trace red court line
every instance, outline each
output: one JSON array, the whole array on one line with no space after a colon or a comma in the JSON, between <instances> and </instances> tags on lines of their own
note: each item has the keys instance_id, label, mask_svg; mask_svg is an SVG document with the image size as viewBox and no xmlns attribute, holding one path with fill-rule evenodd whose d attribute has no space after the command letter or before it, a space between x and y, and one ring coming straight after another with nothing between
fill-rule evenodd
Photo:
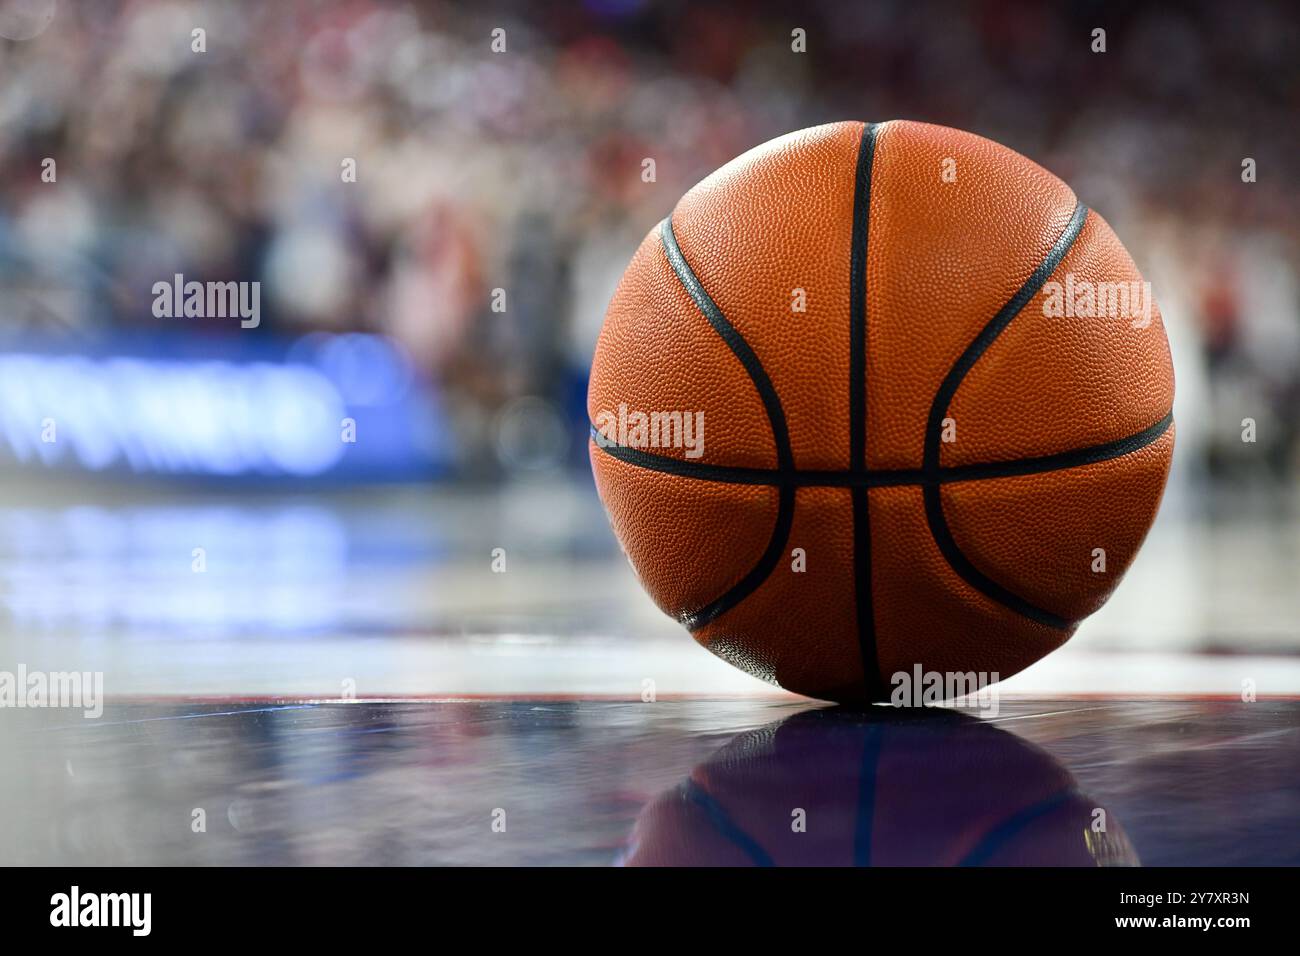
<instances>
[{"instance_id":1,"label":"red court line","mask_svg":"<svg viewBox=\"0 0 1300 956\"><path fill-rule=\"evenodd\" d=\"M248 704L255 705L294 703L404 703L511 702L539 701L544 702L609 702L644 703L638 695L609 694L513 693L432 693L428 694L389 694L347 698L306 695L191 695L175 694L127 694L106 696L106 703ZM1001 694L999 699L1011 701L1166 702L1243 702L1238 694L1157 693L1143 695L1078 692L1060 695L1028 694ZM775 689L770 692L748 693L669 693L657 695L655 701L736 701L806 703L813 705L833 706L829 702L803 697ZM1300 701L1300 693L1259 694L1252 703L1272 701Z\"/></svg>"}]
</instances>

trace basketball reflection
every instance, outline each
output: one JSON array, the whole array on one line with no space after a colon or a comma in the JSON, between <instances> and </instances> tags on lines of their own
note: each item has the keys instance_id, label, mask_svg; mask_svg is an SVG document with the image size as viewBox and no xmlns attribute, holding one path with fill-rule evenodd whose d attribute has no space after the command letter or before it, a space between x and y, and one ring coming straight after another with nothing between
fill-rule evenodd
<instances>
[{"instance_id":1,"label":"basketball reflection","mask_svg":"<svg viewBox=\"0 0 1300 956\"><path fill-rule=\"evenodd\" d=\"M856 712L837 708L807 711L736 738L695 769L687 781L652 801L638 817L624 861L628 865L966 865L1133 866L1140 861L1117 821L1078 790L1071 774L1047 752L987 722L946 710Z\"/></svg>"}]
</instances>

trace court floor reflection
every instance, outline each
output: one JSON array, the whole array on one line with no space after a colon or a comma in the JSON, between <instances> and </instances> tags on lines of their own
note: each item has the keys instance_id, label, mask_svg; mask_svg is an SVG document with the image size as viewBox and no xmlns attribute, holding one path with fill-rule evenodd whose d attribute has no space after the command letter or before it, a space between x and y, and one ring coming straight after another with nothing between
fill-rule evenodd
<instances>
[{"instance_id":1,"label":"court floor reflection","mask_svg":"<svg viewBox=\"0 0 1300 956\"><path fill-rule=\"evenodd\" d=\"M903 711L878 708L866 713L837 709L808 711L740 736L693 770L688 780L655 799L637 820L628 865L905 865L1017 865L1062 866L1138 865L1138 858L1117 820L1078 789L1072 775L1044 750L973 716L938 709Z\"/></svg>"},{"instance_id":2,"label":"court floor reflection","mask_svg":"<svg viewBox=\"0 0 1300 956\"><path fill-rule=\"evenodd\" d=\"M68 710L0 708L0 864L400 865L819 864L1300 864L1300 701L1002 700L999 717L978 719L945 711L915 714L879 709L868 716L782 699L619 701L539 698L343 702L109 701L98 720Z\"/></svg>"}]
</instances>

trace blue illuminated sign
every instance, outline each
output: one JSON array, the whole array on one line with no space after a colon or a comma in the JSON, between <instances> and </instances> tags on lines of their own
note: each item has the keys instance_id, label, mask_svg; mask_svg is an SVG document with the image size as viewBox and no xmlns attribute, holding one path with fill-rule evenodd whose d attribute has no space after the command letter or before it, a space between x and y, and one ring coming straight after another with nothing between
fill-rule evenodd
<instances>
[{"instance_id":1,"label":"blue illuminated sign","mask_svg":"<svg viewBox=\"0 0 1300 956\"><path fill-rule=\"evenodd\" d=\"M23 465L96 471L121 470L135 474L403 479L435 474L449 467L451 451L436 391L418 386L406 355L388 340L376 335L314 335L278 348L259 347L264 356L201 357L190 342L186 354L114 354L110 347L79 355L0 349L0 454Z\"/></svg>"}]
</instances>

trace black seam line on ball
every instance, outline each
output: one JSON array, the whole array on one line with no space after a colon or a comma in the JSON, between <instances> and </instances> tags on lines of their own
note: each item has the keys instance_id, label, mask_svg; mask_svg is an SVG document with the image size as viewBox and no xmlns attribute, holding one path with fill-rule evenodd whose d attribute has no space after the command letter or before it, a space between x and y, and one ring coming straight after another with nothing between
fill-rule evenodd
<instances>
[{"instance_id":1,"label":"black seam line on ball","mask_svg":"<svg viewBox=\"0 0 1300 956\"><path fill-rule=\"evenodd\" d=\"M962 353L946 375L933 400L928 418L924 444L923 469L928 476L938 476L940 465L941 427L950 403L962 381L977 361L1041 288L1059 265L1082 231L1089 209L1078 202L1071 220L1038 266L1019 289L985 326ZM1036 622L1058 630L1069 630L1071 622L1034 604L993 580L975 567L956 544L943 511L940 485L936 479L923 484L924 507L931 534L944 558L962 579L987 597Z\"/></svg>"},{"instance_id":2,"label":"black seam line on ball","mask_svg":"<svg viewBox=\"0 0 1300 956\"><path fill-rule=\"evenodd\" d=\"M1148 428L1116 441L1038 457L941 467L937 476L929 476L921 469L874 470L859 474L848 471L822 470L794 470L788 481L796 487L894 487L932 483L945 484L1040 474L1089 465L1125 456L1152 444L1165 434L1174 421L1171 412ZM593 424L590 429L590 437L604 453L633 466L672 475L719 483L778 486L783 482L779 470L736 466L720 466L673 458L609 442Z\"/></svg>"},{"instance_id":3,"label":"black seam line on ball","mask_svg":"<svg viewBox=\"0 0 1300 956\"><path fill-rule=\"evenodd\" d=\"M871 865L873 854L875 815L874 811L877 797L877 787L879 782L881 753L883 745L884 729L880 724L870 724L865 729L862 753L859 768L858 796L854 832L854 867L866 867Z\"/></svg>"},{"instance_id":4,"label":"black seam line on ball","mask_svg":"<svg viewBox=\"0 0 1300 956\"><path fill-rule=\"evenodd\" d=\"M1068 788L1051 795L1017 812L996 826L971 850L955 865L963 867L988 865L995 853L1009 845L1014 837L1048 814L1068 804L1071 800L1081 796L1076 788Z\"/></svg>"},{"instance_id":5,"label":"black seam line on ball","mask_svg":"<svg viewBox=\"0 0 1300 956\"><path fill-rule=\"evenodd\" d=\"M850 369L849 375L850 468L856 475L867 472L867 296L866 279L871 183L878 124L863 125L856 162L850 250ZM876 640L872 586L869 493L867 487L855 483L851 491L853 530L853 563L857 633L864 687L869 699L875 699L881 691Z\"/></svg>"},{"instance_id":6,"label":"black seam line on ball","mask_svg":"<svg viewBox=\"0 0 1300 956\"><path fill-rule=\"evenodd\" d=\"M678 621L693 631L709 623L744 600L768 578L783 554L792 524L795 504L795 487L787 478L794 473L793 455L784 411L777 393L760 361L747 341L730 323L706 291L686 260L675 238L671 214L662 221L660 229L661 242L670 266L694 302L745 369L761 398L773 433L781 481L778 496L778 509L771 538L764 553L750 571L722 595L702 608L681 614Z\"/></svg>"},{"instance_id":7,"label":"black seam line on ball","mask_svg":"<svg viewBox=\"0 0 1300 956\"><path fill-rule=\"evenodd\" d=\"M682 785L681 795L684 800L700 809L706 816L711 827L718 835L746 855L752 864L763 867L775 867L775 861L762 845L740 826L714 797L693 781L688 781Z\"/></svg>"}]
</instances>

